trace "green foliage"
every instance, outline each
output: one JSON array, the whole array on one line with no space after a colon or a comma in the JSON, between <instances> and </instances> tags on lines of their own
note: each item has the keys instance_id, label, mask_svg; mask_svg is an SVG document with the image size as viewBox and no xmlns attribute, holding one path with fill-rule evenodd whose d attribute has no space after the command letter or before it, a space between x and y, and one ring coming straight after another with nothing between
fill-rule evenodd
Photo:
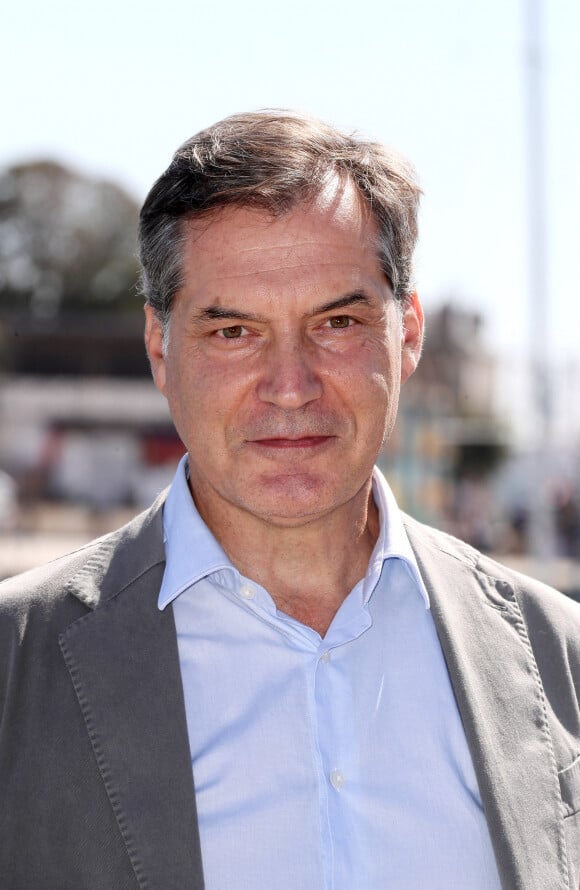
<instances>
[{"instance_id":1,"label":"green foliage","mask_svg":"<svg viewBox=\"0 0 580 890\"><path fill-rule=\"evenodd\" d=\"M143 303L135 288L137 276L136 243L138 208L134 200L115 184L81 175L51 161L39 161L11 167L0 174L0 312L38 319L55 319L68 312L93 312L137 309Z\"/></svg>"}]
</instances>

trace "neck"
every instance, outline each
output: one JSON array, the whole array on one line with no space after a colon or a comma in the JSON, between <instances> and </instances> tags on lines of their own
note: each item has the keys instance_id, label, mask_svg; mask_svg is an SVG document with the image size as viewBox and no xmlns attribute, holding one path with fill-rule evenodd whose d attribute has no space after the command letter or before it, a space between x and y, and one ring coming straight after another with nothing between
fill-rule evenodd
<instances>
[{"instance_id":1,"label":"neck","mask_svg":"<svg viewBox=\"0 0 580 890\"><path fill-rule=\"evenodd\" d=\"M227 516L216 516L215 510L208 514L198 502L198 508L201 516L219 541L229 558L239 571L268 590L279 610L324 635L341 604L355 584L364 576L379 530L378 512L373 500L370 482L349 502L328 515L290 527L264 520L228 504Z\"/></svg>"}]
</instances>

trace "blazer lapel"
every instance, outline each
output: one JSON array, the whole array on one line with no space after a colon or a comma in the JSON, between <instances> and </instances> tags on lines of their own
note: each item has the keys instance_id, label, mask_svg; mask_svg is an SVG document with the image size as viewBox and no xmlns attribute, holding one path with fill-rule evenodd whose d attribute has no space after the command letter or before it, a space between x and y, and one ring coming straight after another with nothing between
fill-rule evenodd
<instances>
[{"instance_id":1,"label":"blazer lapel","mask_svg":"<svg viewBox=\"0 0 580 890\"><path fill-rule=\"evenodd\" d=\"M67 663L106 790L141 888L162 887L166 890L202 890L203 882L193 783L174 621L171 608L160 613L156 603L164 568L160 508L119 540L107 538L70 590L94 609L61 634L61 648Z\"/></svg>"},{"instance_id":2,"label":"blazer lapel","mask_svg":"<svg viewBox=\"0 0 580 890\"><path fill-rule=\"evenodd\" d=\"M507 890L542 890L568 887L566 856L563 850L561 801L556 767L539 674L519 608L509 584L479 571L470 550L459 554L450 541L448 553L442 548L446 538L433 536L411 521L407 530L431 599L431 607L471 752L503 887Z\"/></svg>"}]
</instances>

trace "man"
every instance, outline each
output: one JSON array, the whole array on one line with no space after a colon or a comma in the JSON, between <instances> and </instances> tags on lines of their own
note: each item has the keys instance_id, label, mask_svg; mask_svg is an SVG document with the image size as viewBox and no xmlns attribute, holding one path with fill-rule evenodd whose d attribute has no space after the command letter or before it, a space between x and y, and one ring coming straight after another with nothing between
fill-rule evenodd
<instances>
[{"instance_id":1,"label":"man","mask_svg":"<svg viewBox=\"0 0 580 890\"><path fill-rule=\"evenodd\" d=\"M2 716L0 726L2 878L10 889L234 888L404 890L547 890L580 886L580 609L563 596L501 567L460 542L402 517L375 460L395 421L400 385L415 369L420 353L424 318L410 277L419 190L408 166L389 152L294 114L235 115L185 143L144 202L140 232L148 351L155 383L167 398L187 454L168 493L128 526L48 566L5 583L1 595Z\"/></svg>"}]
</instances>

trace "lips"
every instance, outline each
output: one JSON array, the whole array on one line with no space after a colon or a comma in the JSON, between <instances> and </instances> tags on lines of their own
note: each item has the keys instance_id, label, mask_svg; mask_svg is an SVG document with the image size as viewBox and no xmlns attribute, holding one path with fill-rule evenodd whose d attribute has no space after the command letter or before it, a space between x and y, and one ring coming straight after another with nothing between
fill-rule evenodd
<instances>
[{"instance_id":1,"label":"lips","mask_svg":"<svg viewBox=\"0 0 580 890\"><path fill-rule=\"evenodd\" d=\"M329 436L313 435L309 436L304 436L288 438L280 437L267 438L252 440L250 444L265 448L288 449L312 448L321 446L327 443L333 437Z\"/></svg>"}]
</instances>

